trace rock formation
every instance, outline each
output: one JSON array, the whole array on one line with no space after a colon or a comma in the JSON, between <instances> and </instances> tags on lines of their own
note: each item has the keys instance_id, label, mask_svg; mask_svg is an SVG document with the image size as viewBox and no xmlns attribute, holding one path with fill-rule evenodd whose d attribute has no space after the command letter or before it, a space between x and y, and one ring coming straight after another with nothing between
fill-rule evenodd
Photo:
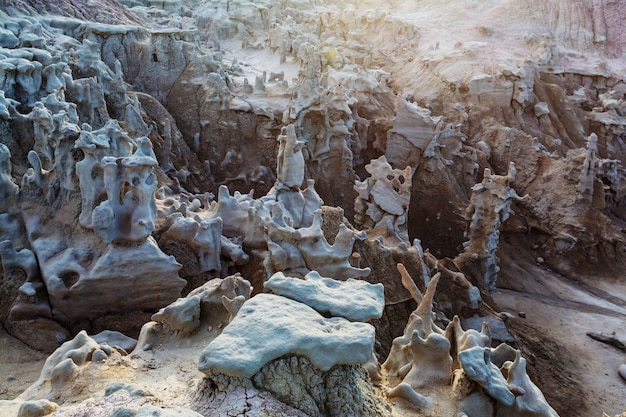
<instances>
[{"instance_id":1,"label":"rock formation","mask_svg":"<svg viewBox=\"0 0 626 417\"><path fill-rule=\"evenodd\" d=\"M465 235L469 240L463 244L464 252L459 258L457 262L462 265L460 269L467 268L472 269L472 276L476 277L490 292L495 289L497 275L500 270L496 253L498 247L501 224L509 218L511 203L516 200L521 201L527 200L530 196L520 197L510 185L516 178L516 166L511 162L506 176L493 175L489 169L485 169L482 182L473 187L469 206L466 211L466 218L469 224Z\"/></svg>"},{"instance_id":2,"label":"rock formation","mask_svg":"<svg viewBox=\"0 0 626 417\"><path fill-rule=\"evenodd\" d=\"M388 228L391 235L402 241L408 242L407 218L409 205L412 173L409 166L404 171L392 169L384 155L378 159L372 161L364 167L371 176L363 181L356 181L355 188L358 194L355 204L355 226L370 229L382 227Z\"/></svg>"},{"instance_id":3,"label":"rock formation","mask_svg":"<svg viewBox=\"0 0 626 417\"><path fill-rule=\"evenodd\" d=\"M209 345L200 358L199 369L209 375L215 372L234 376L251 377L270 361L289 354L297 353L306 357L318 370L327 371L337 364L358 364L367 362L373 352L374 336L374 328L368 325L350 322L344 319L326 319L300 303L281 297L265 294L259 294L243 306L233 322Z\"/></svg>"},{"instance_id":4,"label":"rock formation","mask_svg":"<svg viewBox=\"0 0 626 417\"><path fill-rule=\"evenodd\" d=\"M434 323L432 306L434 294L441 275L437 274L431 280L423 297L411 279L405 275L402 282L420 305L410 317L403 335L395 339L389 356L382 366L387 372L390 382L389 397L408 402L414 407L425 412L439 414L444 410L456 412L462 416L517 415L557 416L556 412L547 404L543 395L530 380L525 370L525 361L519 352L504 343L492 349L490 332L487 323L483 323L481 332L471 329L464 332L456 315L444 330ZM444 404L454 398L455 404Z\"/></svg>"},{"instance_id":5,"label":"rock formation","mask_svg":"<svg viewBox=\"0 0 626 417\"><path fill-rule=\"evenodd\" d=\"M135 0L92 2L85 0L6 0L0 4L0 323L8 333L31 347L51 352L38 381L14 401L0 404L17 415L183 415L388 416L392 415L539 416L598 414L567 399L561 386L539 390L530 379L558 361L534 339L536 330L496 305L500 287L566 300L558 306L587 306L585 314L623 315L626 202L624 126L626 84L622 54L625 8L618 2L450 2L295 1ZM542 329L537 341L568 338ZM561 364L554 374L585 374ZM580 355L568 345L560 357Z\"/></svg>"}]
</instances>

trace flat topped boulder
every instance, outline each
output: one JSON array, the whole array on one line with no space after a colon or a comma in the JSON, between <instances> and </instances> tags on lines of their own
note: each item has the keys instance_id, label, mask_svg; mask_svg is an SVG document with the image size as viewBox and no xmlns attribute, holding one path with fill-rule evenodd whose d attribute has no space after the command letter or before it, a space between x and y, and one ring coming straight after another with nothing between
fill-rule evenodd
<instances>
[{"instance_id":1,"label":"flat topped boulder","mask_svg":"<svg viewBox=\"0 0 626 417\"><path fill-rule=\"evenodd\" d=\"M362 280L350 279L343 281L321 277L317 271L311 271L302 279L285 276L282 272L277 272L264 284L264 288L269 289L276 294L304 303L323 314L327 313L333 316L342 317L352 321L358 321L365 322L382 316L384 307L384 286L380 284L372 284Z\"/></svg>"},{"instance_id":2,"label":"flat topped boulder","mask_svg":"<svg viewBox=\"0 0 626 417\"><path fill-rule=\"evenodd\" d=\"M270 294L259 294L243 304L237 315L218 337L213 340L202 353L199 360L199 370L208 375L219 373L241 377L251 377L266 364L273 360L289 354L300 355L309 359L313 365L322 371L326 371L339 364L363 364L372 356L375 336L375 327L365 323L355 323L339 317L326 318L307 305L281 296Z\"/></svg>"}]
</instances>

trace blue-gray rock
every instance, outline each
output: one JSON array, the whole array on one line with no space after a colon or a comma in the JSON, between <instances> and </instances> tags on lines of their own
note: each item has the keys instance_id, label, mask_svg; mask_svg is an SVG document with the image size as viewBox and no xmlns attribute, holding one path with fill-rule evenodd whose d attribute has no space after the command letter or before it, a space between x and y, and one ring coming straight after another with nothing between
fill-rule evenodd
<instances>
[{"instance_id":1,"label":"blue-gray rock","mask_svg":"<svg viewBox=\"0 0 626 417\"><path fill-rule=\"evenodd\" d=\"M221 373L232 376L251 377L267 363L286 354L295 354L307 357L315 367L323 371L328 370L338 364L361 364L368 361L373 351L375 332L374 327L366 323L354 323L342 318L325 318L313 309L302 303L272 294L259 294L243 304L238 314L216 339L212 341L202 353L199 362L199 369L206 374Z\"/></svg>"},{"instance_id":2,"label":"blue-gray rock","mask_svg":"<svg viewBox=\"0 0 626 417\"><path fill-rule=\"evenodd\" d=\"M264 284L264 288L269 289L275 293L306 304L321 313L327 313L333 316L342 317L352 321L360 321L365 322L382 316L384 305L384 286L380 284L372 284L365 281L351 278L345 281L321 277L317 271L311 271L303 279L288 277L281 272L276 273Z\"/></svg>"}]
</instances>

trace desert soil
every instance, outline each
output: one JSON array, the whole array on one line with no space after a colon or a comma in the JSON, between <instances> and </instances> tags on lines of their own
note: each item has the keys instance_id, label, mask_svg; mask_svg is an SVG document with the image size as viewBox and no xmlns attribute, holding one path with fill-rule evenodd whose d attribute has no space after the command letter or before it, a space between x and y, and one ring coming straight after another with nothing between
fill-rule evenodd
<instances>
[{"instance_id":1,"label":"desert soil","mask_svg":"<svg viewBox=\"0 0 626 417\"><path fill-rule=\"evenodd\" d=\"M611 416L626 412L626 381L620 377L617 370L620 364L626 363L626 352L614 346L597 341L587 336L588 331L613 336L622 341L626 340L626 284L621 280L606 279L600 275L584 277L584 282L572 280L557 273L546 266L529 262L526 258L533 255L522 249L515 251L508 248L506 255L502 256L504 278L498 282L504 287L497 290L493 297L501 310L513 314L514 318L509 321L508 325L518 338L520 347L528 360L528 371L531 378L542 390L549 402L561 416L579 417L602 416L603 412ZM589 285L595 281L602 281L601 285ZM515 271L514 276L510 276L510 271Z\"/></svg>"},{"instance_id":2,"label":"desert soil","mask_svg":"<svg viewBox=\"0 0 626 417\"><path fill-rule=\"evenodd\" d=\"M33 350L20 341L8 335L4 329L0 325L0 400L9 400L14 398L36 381L39 376L42 367L47 355L41 352Z\"/></svg>"}]
</instances>

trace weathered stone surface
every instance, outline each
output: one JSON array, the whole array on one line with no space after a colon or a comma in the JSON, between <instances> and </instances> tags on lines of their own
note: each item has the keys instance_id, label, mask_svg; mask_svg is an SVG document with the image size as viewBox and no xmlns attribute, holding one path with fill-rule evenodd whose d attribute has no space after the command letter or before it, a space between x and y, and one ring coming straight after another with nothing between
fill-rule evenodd
<instances>
[{"instance_id":1,"label":"weathered stone surface","mask_svg":"<svg viewBox=\"0 0 626 417\"><path fill-rule=\"evenodd\" d=\"M216 278L195 289L184 298L180 298L160 310L152 316L152 320L166 325L167 331L188 335L200 328L202 324L206 326L224 326L235 316L243 303L251 296L252 290L250 283L239 275L234 275L222 279Z\"/></svg>"},{"instance_id":2,"label":"weathered stone surface","mask_svg":"<svg viewBox=\"0 0 626 417\"><path fill-rule=\"evenodd\" d=\"M502 342L514 342L515 338L510 334L506 327L506 325L501 319L491 316L481 317L478 315L474 315L474 316L462 319L462 324L465 329L471 329L480 330L482 327L485 321L489 327L492 339Z\"/></svg>"},{"instance_id":3,"label":"weathered stone surface","mask_svg":"<svg viewBox=\"0 0 626 417\"><path fill-rule=\"evenodd\" d=\"M387 228L391 234L401 241L408 242L409 240L407 229L407 214L410 202L410 193L412 181L412 171L410 166L406 166L404 170L393 169L384 155L377 159L373 159L364 167L371 176L363 181L356 181L354 188L358 195L355 201L355 224L367 230Z\"/></svg>"},{"instance_id":4,"label":"weathered stone surface","mask_svg":"<svg viewBox=\"0 0 626 417\"><path fill-rule=\"evenodd\" d=\"M112 0L105 0L101 2L97 8L89 7L81 7L71 0L63 0L51 2L20 0L8 0L4 2L3 6L10 9L14 8L17 10L29 10L44 14L48 13L78 18L78 19L91 20L109 24L123 24L134 23L136 24L142 21L135 14L117 2Z\"/></svg>"},{"instance_id":5,"label":"weathered stone surface","mask_svg":"<svg viewBox=\"0 0 626 417\"><path fill-rule=\"evenodd\" d=\"M127 336L121 333L116 331L105 330L95 335L92 335L91 338L95 340L99 344L106 344L112 347L118 347L122 349L127 352L131 352L134 348L136 346L137 340Z\"/></svg>"},{"instance_id":6,"label":"weathered stone surface","mask_svg":"<svg viewBox=\"0 0 626 417\"><path fill-rule=\"evenodd\" d=\"M325 276L338 279L366 277L370 272L370 268L356 268L349 263L355 241L362 240L365 236L364 232L359 233L349 228L342 222L332 244L329 243L321 229L322 219L322 210L314 210L310 226L297 229L274 217L271 222L267 222L268 236L267 243L270 255L267 264L269 270L276 272L281 271L304 274L314 270ZM279 217L280 211L275 210L273 214Z\"/></svg>"},{"instance_id":7,"label":"weathered stone surface","mask_svg":"<svg viewBox=\"0 0 626 417\"><path fill-rule=\"evenodd\" d=\"M137 328L142 319L180 295L175 264L135 249L150 234L184 265L188 291L218 275L249 272L257 291L272 272L301 277L313 269L332 278L362 277L386 285L390 315L377 323L383 357L408 317L414 300L394 289L395 263L411 259L420 289L436 271L442 273L436 311L412 317L402 340L405 353L425 359L423 341L441 350L445 365L446 337L429 322L433 312L441 324L455 315L488 314L495 274L511 277L506 284L536 290L550 284L546 267L583 284L574 293L593 287L595 296L621 309L626 195L624 130L626 126L624 56L626 9L621 2L551 0L544 2L435 2L317 1L313 2L124 0L132 12L113 1L61 0L5 0L0 11L0 137L0 166L0 236L29 263L3 260L0 294L0 325L29 342L62 339L66 329ZM211 301L210 318L198 317L196 300L175 305L148 327L162 331L156 343L144 343L139 373L161 365L155 358L215 336L236 315L246 295ZM480 392L472 392L459 410L471 416L527 412L529 407L501 412ZM344 206L345 228L328 233L317 226L321 197L332 206ZM381 184L353 190L354 179L368 181L367 163L383 156L396 168ZM520 174L506 186L533 200L511 202L504 192L492 199L486 191L503 177L512 161ZM174 219L154 207L152 193L160 186L177 203L166 209L183 220L169 231L153 226ZM396 385L398 398L406 394L420 407L435 404L412 377ZM593 396L571 395L558 384L547 391L552 398L561 397L565 416L586 411L576 405ZM69 387L83 367L66 357L54 374ZM372 224L353 222L371 234L365 242L349 225L354 213L371 215ZM105 345L91 351L92 370L109 363ZM246 394L239 391L237 414L248 415ZM469 221L467 258L457 256ZM109 417L110 411L88 406L81 413ZM499 367L511 357L494 352L490 362ZM429 364L406 361L419 377ZM354 196L361 192L372 196L353 209ZM563 378L572 386L577 372L568 367ZM475 356L478 374L492 365ZM455 384L476 386L465 373ZM471 219L464 219L461 211L471 202ZM219 208L211 200L221 184ZM123 251L138 261L134 270ZM612 369L623 360L594 368ZM408 235L423 242L410 247ZM579 358L572 350L558 356ZM109 243L125 248L108 252ZM450 24L450 16L457 16L461 24ZM450 343L455 367L459 359ZM299 190L305 177L309 188Z\"/></svg>"},{"instance_id":8,"label":"weathered stone surface","mask_svg":"<svg viewBox=\"0 0 626 417\"><path fill-rule=\"evenodd\" d=\"M464 252L457 257L457 263L462 270L470 272L479 287L490 292L495 289L497 276L500 269L496 255L499 241L501 224L509 218L513 201L529 201L530 195L520 197L510 184L515 180L517 171L513 162L509 164L507 175L493 175L489 168L485 169L482 182L472 187L472 195L469 205L466 210L466 217L468 225L465 235L469 240L463 244Z\"/></svg>"},{"instance_id":9,"label":"weathered stone surface","mask_svg":"<svg viewBox=\"0 0 626 417\"><path fill-rule=\"evenodd\" d=\"M547 402L543 394L535 384L530 379L526 371L526 359L521 356L521 352L518 349L514 361L505 363L502 370L507 373L507 381L511 390L515 392L515 396L514 403L510 406L503 401L499 401L496 407L496 417L502 417L512 415L518 415L524 417L538 416L543 417L558 417L557 413Z\"/></svg>"},{"instance_id":10,"label":"weathered stone surface","mask_svg":"<svg viewBox=\"0 0 626 417\"><path fill-rule=\"evenodd\" d=\"M29 346L35 349L41 350L45 352L51 352L62 343L71 337L69 331L52 319L40 317L33 319L12 321L6 325L8 329L12 334L18 335L18 338Z\"/></svg>"},{"instance_id":11,"label":"weathered stone surface","mask_svg":"<svg viewBox=\"0 0 626 417\"><path fill-rule=\"evenodd\" d=\"M86 369L99 362L100 363L109 358L118 360L122 357L119 352L106 344L100 344L87 335L86 331L81 331L71 340L64 343L47 358L38 380L19 396L18 399L27 400L43 395L50 399L57 399L74 394L73 390L79 391L84 388L85 381L79 382L81 376ZM89 384L94 385L102 381L88 380Z\"/></svg>"},{"instance_id":12,"label":"weathered stone surface","mask_svg":"<svg viewBox=\"0 0 626 417\"><path fill-rule=\"evenodd\" d=\"M356 365L337 365L327 372L323 372L313 366L310 361L303 357L290 356L272 361L263 367L252 379L253 385L257 388L271 393L279 400L304 412L310 416L349 416L376 417L389 416L391 410L376 393L363 367Z\"/></svg>"},{"instance_id":13,"label":"weathered stone surface","mask_svg":"<svg viewBox=\"0 0 626 417\"><path fill-rule=\"evenodd\" d=\"M477 415L487 415L495 411L498 416L513 415L530 416L534 409L540 416L548 417L556 415L541 393L530 380L526 372L525 363L520 351L503 344L492 350L492 340L488 325L485 321L480 332L473 329L463 330L458 315L443 330L434 323L432 314L434 293L441 276L440 272L432 278L423 297L406 271L400 268L403 279L403 284L418 303L418 307L410 317L403 335L394 339L390 354L382 366L386 371L390 382L387 394L390 398L397 398L408 402L414 407L437 415L443 404L455 402L454 406L466 414L473 411Z\"/></svg>"},{"instance_id":14,"label":"weathered stone surface","mask_svg":"<svg viewBox=\"0 0 626 417\"><path fill-rule=\"evenodd\" d=\"M510 390L507 382L500 371L498 367L491 363L489 347L479 347L475 346L464 350L458 353L460 363L468 377L479 384L490 396L499 402L508 406L514 405L515 397Z\"/></svg>"},{"instance_id":15,"label":"weathered stone surface","mask_svg":"<svg viewBox=\"0 0 626 417\"><path fill-rule=\"evenodd\" d=\"M240 379L221 374L217 374L202 380L192 399L192 407L206 417L219 417L230 414L246 417L264 417L273 415L285 417L309 417L307 414L276 399L271 393L254 387L250 380L244 381Z\"/></svg>"},{"instance_id":16,"label":"weathered stone surface","mask_svg":"<svg viewBox=\"0 0 626 417\"><path fill-rule=\"evenodd\" d=\"M299 302L271 294L259 294L244 304L237 315L218 337L209 344L202 354L199 361L199 369L208 375L218 372L234 376L252 377L264 365L272 360L287 354L297 354L305 356L320 370L326 371L338 364L359 364L367 362L373 350L374 336L374 329L371 325L363 323L353 323L341 318L325 318L311 308Z\"/></svg>"},{"instance_id":17,"label":"weathered stone surface","mask_svg":"<svg viewBox=\"0 0 626 417\"><path fill-rule=\"evenodd\" d=\"M151 237L146 242L136 247L109 246L108 250L98 260L90 272L79 270L81 275L65 262L56 262L55 267L44 272L44 281L46 283L54 313L71 321L87 317L95 317L104 313L127 311L133 311L140 305L147 309L155 309L178 297L186 282L178 276L179 265L174 258L161 252ZM68 281L72 275L76 275L75 282ZM123 287L125 295L121 298L119 291Z\"/></svg>"},{"instance_id":18,"label":"weathered stone surface","mask_svg":"<svg viewBox=\"0 0 626 417\"><path fill-rule=\"evenodd\" d=\"M323 314L327 313L332 316L343 317L349 320L365 322L382 316L384 305L384 286L380 284L371 284L365 281L352 279L341 281L335 279L322 277L315 270L305 275L304 279L295 278L286 276L281 272L276 273L264 284L264 288L268 289L279 295L304 303Z\"/></svg>"},{"instance_id":19,"label":"weathered stone surface","mask_svg":"<svg viewBox=\"0 0 626 417\"><path fill-rule=\"evenodd\" d=\"M59 405L46 399L41 399L43 400L27 401L21 405L18 411L17 417L40 417L48 415L52 413L59 408Z\"/></svg>"},{"instance_id":20,"label":"weathered stone surface","mask_svg":"<svg viewBox=\"0 0 626 417\"><path fill-rule=\"evenodd\" d=\"M618 372L621 377L625 380L626 380L626 364L621 364L618 368Z\"/></svg>"}]
</instances>

